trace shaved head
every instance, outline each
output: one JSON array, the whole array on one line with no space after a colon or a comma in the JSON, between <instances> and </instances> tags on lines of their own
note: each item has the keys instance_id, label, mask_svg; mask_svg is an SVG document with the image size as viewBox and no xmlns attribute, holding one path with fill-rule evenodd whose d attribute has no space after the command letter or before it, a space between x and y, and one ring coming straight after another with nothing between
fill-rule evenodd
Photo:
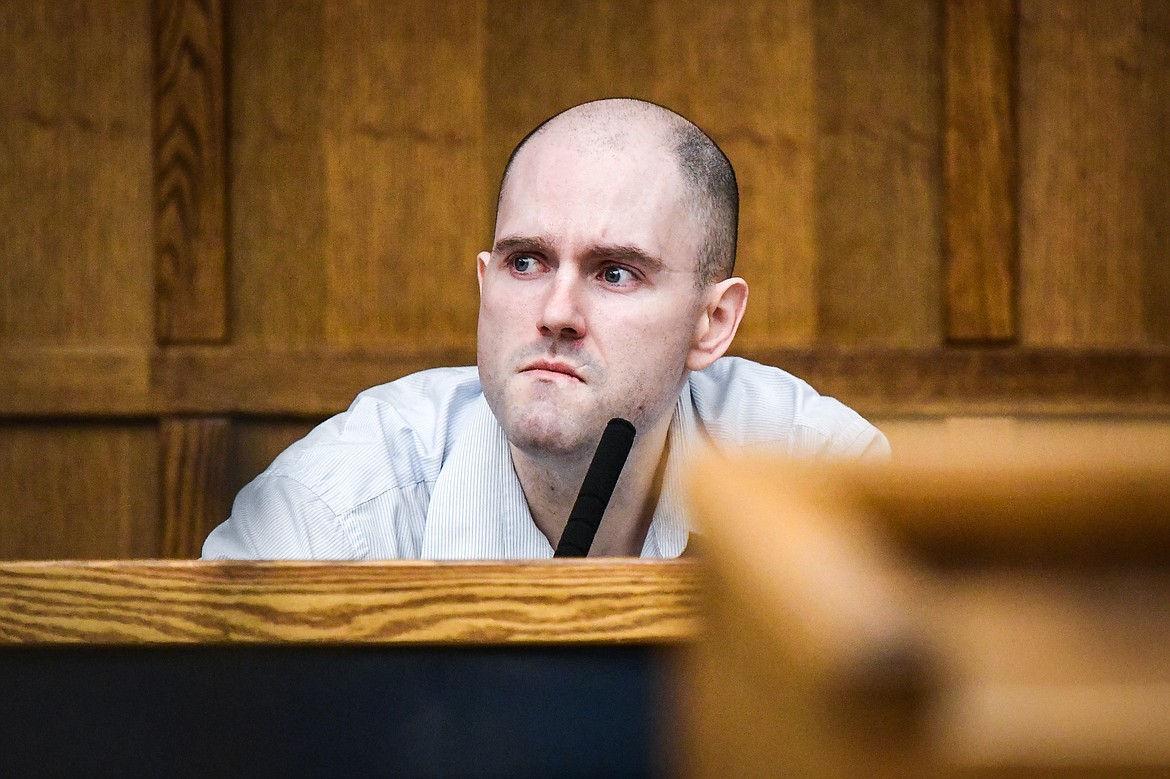
<instances>
[{"instance_id":1,"label":"shaved head","mask_svg":"<svg viewBox=\"0 0 1170 779\"><path fill-rule=\"evenodd\" d=\"M668 151L673 157L686 187L689 211L702 227L705 237L695 262L697 285L702 286L731 277L735 262L738 220L738 191L734 171L727 157L711 138L689 120L661 106L637 99L619 98L594 101L571 108L545 121L525 137L511 153L502 177L499 196L502 200L514 162L528 144L541 136L550 135L549 140L599 151L622 148L632 141L650 141Z\"/></svg>"}]
</instances>

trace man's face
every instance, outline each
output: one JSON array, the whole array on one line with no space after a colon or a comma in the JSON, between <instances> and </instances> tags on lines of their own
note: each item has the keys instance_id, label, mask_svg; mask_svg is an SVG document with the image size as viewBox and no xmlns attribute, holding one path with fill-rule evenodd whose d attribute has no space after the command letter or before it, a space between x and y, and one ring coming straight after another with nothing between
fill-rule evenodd
<instances>
[{"instance_id":1,"label":"man's face","mask_svg":"<svg viewBox=\"0 0 1170 779\"><path fill-rule=\"evenodd\" d=\"M499 207L493 250L478 255L481 298L478 331L478 367L486 399L513 445L529 453L567 454L591 452L607 420L618 415L630 420L640 432L668 421L683 384L701 299L695 284L695 265L702 236L696 218L686 209L680 175L671 154L646 140L603 149L576 144L552 130L531 140L514 161Z\"/></svg>"}]
</instances>

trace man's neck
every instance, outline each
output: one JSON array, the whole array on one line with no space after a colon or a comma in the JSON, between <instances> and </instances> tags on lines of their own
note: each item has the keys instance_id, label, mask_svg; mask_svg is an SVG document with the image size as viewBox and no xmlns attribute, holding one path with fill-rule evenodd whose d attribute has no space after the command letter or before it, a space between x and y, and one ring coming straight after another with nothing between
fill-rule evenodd
<instances>
[{"instance_id":1,"label":"man's neck","mask_svg":"<svg viewBox=\"0 0 1170 779\"><path fill-rule=\"evenodd\" d=\"M639 556L657 504L661 475L666 456L666 440L671 420L668 416L664 422L645 432L639 431L591 548L589 556ZM510 446L513 463L535 523L555 550L592 458L592 452L579 456L559 458L535 457Z\"/></svg>"}]
</instances>

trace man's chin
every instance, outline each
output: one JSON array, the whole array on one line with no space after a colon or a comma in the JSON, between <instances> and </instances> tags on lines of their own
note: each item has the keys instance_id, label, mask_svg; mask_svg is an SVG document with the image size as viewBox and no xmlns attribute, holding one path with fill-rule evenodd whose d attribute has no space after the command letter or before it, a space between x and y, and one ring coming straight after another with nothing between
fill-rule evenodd
<instances>
[{"instance_id":1,"label":"man's chin","mask_svg":"<svg viewBox=\"0 0 1170 779\"><path fill-rule=\"evenodd\" d=\"M505 429L509 442L515 447L532 456L563 457L584 454L591 455L591 446L595 443L596 435L591 435L583 427L573 423L572 419L565 413L557 413L554 408L547 413L530 413L518 415Z\"/></svg>"},{"instance_id":2,"label":"man's chin","mask_svg":"<svg viewBox=\"0 0 1170 779\"><path fill-rule=\"evenodd\" d=\"M521 430L509 436L509 442L518 449L531 456L555 457L556 458L576 456L589 451L588 442L583 442L577 437L558 431L551 431L543 430L537 431Z\"/></svg>"}]
</instances>

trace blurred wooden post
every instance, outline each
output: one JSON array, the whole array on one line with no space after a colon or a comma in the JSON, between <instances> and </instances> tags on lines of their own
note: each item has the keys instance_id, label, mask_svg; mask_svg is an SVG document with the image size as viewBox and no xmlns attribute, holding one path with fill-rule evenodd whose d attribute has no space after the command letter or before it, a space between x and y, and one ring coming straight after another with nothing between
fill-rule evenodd
<instances>
[{"instance_id":1,"label":"blurred wooden post","mask_svg":"<svg viewBox=\"0 0 1170 779\"><path fill-rule=\"evenodd\" d=\"M1011 457L991 444L963 440L961 449L933 446L889 464L807 464L760 457L712 458L698 465L691 491L693 510L703 531L706 578L701 612L703 629L686 678L690 776L1165 776L1170 767L1170 648L1170 453L1120 441L1108 452L1055 435L1033 458Z\"/></svg>"},{"instance_id":2,"label":"blurred wooden post","mask_svg":"<svg viewBox=\"0 0 1170 779\"><path fill-rule=\"evenodd\" d=\"M690 728L687 776L767 777L906 776L918 755L927 698L935 683L931 651L905 558L852 506L825 490L793 488L793 480L773 478L764 462L711 460L693 472L709 478L696 478L691 490L704 541L700 557L704 565L701 637L690 659L683 701Z\"/></svg>"}]
</instances>

